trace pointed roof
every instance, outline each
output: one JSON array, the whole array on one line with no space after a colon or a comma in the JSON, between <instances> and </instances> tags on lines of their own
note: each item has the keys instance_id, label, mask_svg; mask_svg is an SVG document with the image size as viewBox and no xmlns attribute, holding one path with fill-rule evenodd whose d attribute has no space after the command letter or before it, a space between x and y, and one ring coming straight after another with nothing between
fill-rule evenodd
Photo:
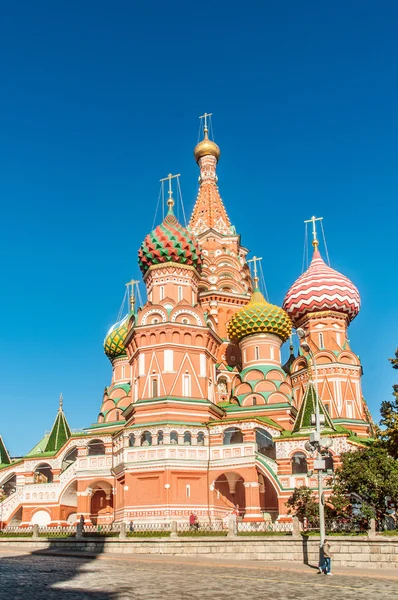
<instances>
[{"instance_id":1,"label":"pointed roof","mask_svg":"<svg viewBox=\"0 0 398 600\"><path fill-rule=\"evenodd\" d=\"M216 166L219 158L219 147L209 139L206 127L204 133L204 139L195 147L195 157L200 169L200 185L198 194L189 225L190 230L198 235L210 229L212 229L224 235L231 235L235 234L235 230L230 221L220 196L217 184Z\"/></svg>"},{"instance_id":2,"label":"pointed roof","mask_svg":"<svg viewBox=\"0 0 398 600\"><path fill-rule=\"evenodd\" d=\"M61 393L60 399L60 403L57 415L52 428L46 445L44 451L47 452L57 452L65 443L69 438L71 436L71 432L64 413L63 410L63 399Z\"/></svg>"},{"instance_id":3,"label":"pointed roof","mask_svg":"<svg viewBox=\"0 0 398 600\"><path fill-rule=\"evenodd\" d=\"M0 464L11 464L11 460L8 452L4 444L2 437L0 435Z\"/></svg>"},{"instance_id":4,"label":"pointed roof","mask_svg":"<svg viewBox=\"0 0 398 600\"><path fill-rule=\"evenodd\" d=\"M312 415L316 413L316 402L317 394L313 382L310 381L305 392L302 403L293 428L293 433L304 433L315 429L315 425L312 424L311 419ZM333 423L320 398L318 397L319 411L320 415L323 415L325 419L322 429L335 430Z\"/></svg>"}]
</instances>

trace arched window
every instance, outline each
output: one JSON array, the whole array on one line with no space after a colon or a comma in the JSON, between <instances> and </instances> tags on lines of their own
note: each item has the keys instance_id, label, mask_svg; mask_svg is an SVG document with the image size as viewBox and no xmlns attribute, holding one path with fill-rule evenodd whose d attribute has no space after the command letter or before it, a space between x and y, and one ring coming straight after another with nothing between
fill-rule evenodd
<instances>
[{"instance_id":1,"label":"arched window","mask_svg":"<svg viewBox=\"0 0 398 600\"><path fill-rule=\"evenodd\" d=\"M255 360L259 360L259 347L257 346L255 346Z\"/></svg>"},{"instance_id":2,"label":"arched window","mask_svg":"<svg viewBox=\"0 0 398 600\"><path fill-rule=\"evenodd\" d=\"M304 453L300 452L296 452L292 457L291 460L292 474L307 474L308 470L306 457Z\"/></svg>"},{"instance_id":3,"label":"arched window","mask_svg":"<svg viewBox=\"0 0 398 600\"><path fill-rule=\"evenodd\" d=\"M157 377L153 377L152 380L152 397L154 398L158 396L158 379Z\"/></svg>"},{"instance_id":4,"label":"arched window","mask_svg":"<svg viewBox=\"0 0 398 600\"><path fill-rule=\"evenodd\" d=\"M255 397L253 397L252 402L253 406L256 406L257 404L257 398Z\"/></svg>"},{"instance_id":5,"label":"arched window","mask_svg":"<svg viewBox=\"0 0 398 600\"><path fill-rule=\"evenodd\" d=\"M152 436L150 432L148 431L144 431L141 435L141 446L145 446L152 445Z\"/></svg>"},{"instance_id":6,"label":"arched window","mask_svg":"<svg viewBox=\"0 0 398 600\"><path fill-rule=\"evenodd\" d=\"M228 390L228 388L227 379L224 377L220 377L217 382L217 389L220 394L226 394Z\"/></svg>"},{"instance_id":7,"label":"arched window","mask_svg":"<svg viewBox=\"0 0 398 600\"><path fill-rule=\"evenodd\" d=\"M241 430L235 427L230 427L232 428L228 428L224 431L223 440L223 444L225 445L238 444L243 443L243 435Z\"/></svg>"},{"instance_id":8,"label":"arched window","mask_svg":"<svg viewBox=\"0 0 398 600\"><path fill-rule=\"evenodd\" d=\"M61 467L61 471L62 471L66 470L69 466L75 462L77 458L77 454L78 450L77 447L73 447L66 453L63 459Z\"/></svg>"},{"instance_id":9,"label":"arched window","mask_svg":"<svg viewBox=\"0 0 398 600\"><path fill-rule=\"evenodd\" d=\"M52 470L50 465L46 463L42 463L35 469L34 476L34 483L39 484L51 483L53 480L53 475Z\"/></svg>"},{"instance_id":10,"label":"arched window","mask_svg":"<svg viewBox=\"0 0 398 600\"><path fill-rule=\"evenodd\" d=\"M197 438L197 445L199 445L203 446L204 444L205 439L204 434L203 432L199 432Z\"/></svg>"},{"instance_id":11,"label":"arched window","mask_svg":"<svg viewBox=\"0 0 398 600\"><path fill-rule=\"evenodd\" d=\"M13 474L1 485L1 487L6 498L12 494L16 491L16 476L17 475Z\"/></svg>"},{"instance_id":12,"label":"arched window","mask_svg":"<svg viewBox=\"0 0 398 600\"><path fill-rule=\"evenodd\" d=\"M133 432L131 435L130 433L129 440L129 446L132 447L135 445L135 435Z\"/></svg>"},{"instance_id":13,"label":"arched window","mask_svg":"<svg viewBox=\"0 0 398 600\"><path fill-rule=\"evenodd\" d=\"M256 428L255 433L256 433L256 437L257 451L261 454L270 458L274 460L276 459L276 452L275 445L269 432L263 429Z\"/></svg>"},{"instance_id":14,"label":"arched window","mask_svg":"<svg viewBox=\"0 0 398 600\"><path fill-rule=\"evenodd\" d=\"M178 435L176 431L171 431L170 436L170 443L173 444L178 444Z\"/></svg>"},{"instance_id":15,"label":"arched window","mask_svg":"<svg viewBox=\"0 0 398 600\"><path fill-rule=\"evenodd\" d=\"M182 286L178 286L178 301L181 301L183 297L183 295Z\"/></svg>"},{"instance_id":16,"label":"arched window","mask_svg":"<svg viewBox=\"0 0 398 600\"><path fill-rule=\"evenodd\" d=\"M323 456L323 457L325 461L325 470L333 472L334 470L334 464L333 457L329 451L327 454Z\"/></svg>"},{"instance_id":17,"label":"arched window","mask_svg":"<svg viewBox=\"0 0 398 600\"><path fill-rule=\"evenodd\" d=\"M323 333L319 333L319 347L322 348L324 347L324 344Z\"/></svg>"},{"instance_id":18,"label":"arched window","mask_svg":"<svg viewBox=\"0 0 398 600\"><path fill-rule=\"evenodd\" d=\"M192 438L191 437L191 433L188 431L187 430L184 434L184 445L191 445Z\"/></svg>"},{"instance_id":19,"label":"arched window","mask_svg":"<svg viewBox=\"0 0 398 600\"><path fill-rule=\"evenodd\" d=\"M101 455L105 454L105 448L104 444L101 440L97 439L95 440L91 440L88 445L88 455L91 456Z\"/></svg>"},{"instance_id":20,"label":"arched window","mask_svg":"<svg viewBox=\"0 0 398 600\"><path fill-rule=\"evenodd\" d=\"M163 431L161 430L160 429L157 433L157 444L159 445L163 445L164 437Z\"/></svg>"}]
</instances>

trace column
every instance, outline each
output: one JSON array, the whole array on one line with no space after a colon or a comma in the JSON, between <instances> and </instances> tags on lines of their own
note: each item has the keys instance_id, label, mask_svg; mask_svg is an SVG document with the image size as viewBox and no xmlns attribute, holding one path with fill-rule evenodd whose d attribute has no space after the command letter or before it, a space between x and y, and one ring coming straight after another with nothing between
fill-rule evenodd
<instances>
[{"instance_id":1,"label":"column","mask_svg":"<svg viewBox=\"0 0 398 600\"><path fill-rule=\"evenodd\" d=\"M245 491L246 509L244 520L247 521L263 521L263 515L261 510L260 495L260 485L258 481L253 482L244 482Z\"/></svg>"}]
</instances>

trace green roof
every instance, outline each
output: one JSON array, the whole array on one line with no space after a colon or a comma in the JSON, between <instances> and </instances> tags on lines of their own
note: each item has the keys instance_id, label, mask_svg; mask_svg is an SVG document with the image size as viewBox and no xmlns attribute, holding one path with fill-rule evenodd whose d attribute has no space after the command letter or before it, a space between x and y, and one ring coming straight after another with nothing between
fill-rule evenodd
<instances>
[{"instance_id":1,"label":"green roof","mask_svg":"<svg viewBox=\"0 0 398 600\"><path fill-rule=\"evenodd\" d=\"M57 415L50 433L48 439L47 443L44 449L44 452L57 452L66 442L71 436L71 432L64 413L62 408L63 402L61 394L59 409Z\"/></svg>"},{"instance_id":2,"label":"green roof","mask_svg":"<svg viewBox=\"0 0 398 600\"><path fill-rule=\"evenodd\" d=\"M2 465L6 465L11 464L11 460L7 450L5 446L1 436L0 437L0 464Z\"/></svg>"},{"instance_id":3,"label":"green roof","mask_svg":"<svg viewBox=\"0 0 398 600\"><path fill-rule=\"evenodd\" d=\"M325 422L322 429L336 430L329 415L316 392L313 383L310 381L305 392L304 397L293 428L293 433L296 433L308 431L315 429L315 425L311 421L312 416L316 411L316 404L318 398L319 413L324 416Z\"/></svg>"}]
</instances>

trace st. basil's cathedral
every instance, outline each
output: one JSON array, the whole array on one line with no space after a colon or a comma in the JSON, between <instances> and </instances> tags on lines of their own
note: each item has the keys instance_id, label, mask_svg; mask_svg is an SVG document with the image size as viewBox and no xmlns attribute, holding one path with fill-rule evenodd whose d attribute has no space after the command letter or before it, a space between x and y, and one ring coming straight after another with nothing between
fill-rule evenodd
<instances>
[{"instance_id":1,"label":"st. basil's cathedral","mask_svg":"<svg viewBox=\"0 0 398 600\"><path fill-rule=\"evenodd\" d=\"M180 225L173 211L174 201L170 190L166 217L144 240L138 251L138 261L147 295L146 303L138 307L133 282L129 288L129 313L109 330L103 346L112 366L112 380L105 389L96 424L72 433L64 414L62 398L52 429L24 458L12 459L0 437L0 486L3 496L0 526L36 524L54 526L73 524L83 515L87 524L184 521L193 510L201 522L219 521L236 506L243 521L289 520L286 502L296 487L306 485L316 489L317 479L313 472L314 458L305 445L314 426L315 405L318 401L323 431L333 442L325 457L325 469L330 475L338 466L341 453L359 448L372 434L372 421L361 391L362 366L347 337L348 324L357 316L361 305L358 290L350 280L326 264L319 251L315 229L311 265L289 288L281 308L267 302L259 288L255 256L253 280L248 264L248 254L221 200L216 172L221 150L209 137L205 120L204 139L195 146L194 155L200 171L198 196L187 228ZM311 354L299 350L297 357L290 342L290 358L282 365L281 346L290 341L293 328L303 330Z\"/></svg>"}]
</instances>

